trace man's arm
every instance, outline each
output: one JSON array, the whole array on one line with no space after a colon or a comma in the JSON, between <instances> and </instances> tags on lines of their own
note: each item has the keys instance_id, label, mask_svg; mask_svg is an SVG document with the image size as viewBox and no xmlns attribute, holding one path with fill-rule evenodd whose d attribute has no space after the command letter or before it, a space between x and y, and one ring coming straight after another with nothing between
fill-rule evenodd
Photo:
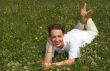
<instances>
[{"instance_id":1,"label":"man's arm","mask_svg":"<svg viewBox=\"0 0 110 71\"><path fill-rule=\"evenodd\" d=\"M44 63L51 63L52 59L52 48L53 47L49 46L45 55L44 59Z\"/></svg>"},{"instance_id":2,"label":"man's arm","mask_svg":"<svg viewBox=\"0 0 110 71\"><path fill-rule=\"evenodd\" d=\"M76 63L75 59L67 59L69 60L65 60L58 62L53 63L53 65L57 66L70 65L75 64Z\"/></svg>"},{"instance_id":3,"label":"man's arm","mask_svg":"<svg viewBox=\"0 0 110 71\"><path fill-rule=\"evenodd\" d=\"M43 63L43 67L48 69L51 65L52 61L52 53L53 45L51 41L50 40L49 38L48 42L49 44L44 58Z\"/></svg>"}]
</instances>

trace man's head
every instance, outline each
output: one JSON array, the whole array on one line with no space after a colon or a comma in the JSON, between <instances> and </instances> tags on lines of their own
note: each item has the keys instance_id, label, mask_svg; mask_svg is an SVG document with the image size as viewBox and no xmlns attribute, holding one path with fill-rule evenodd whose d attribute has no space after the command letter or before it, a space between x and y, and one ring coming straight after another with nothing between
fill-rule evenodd
<instances>
[{"instance_id":1,"label":"man's head","mask_svg":"<svg viewBox=\"0 0 110 71\"><path fill-rule=\"evenodd\" d=\"M65 31L65 27L63 25L59 24L52 24L48 26L48 30L49 36L54 46L59 47L57 48L62 48L63 46L63 36Z\"/></svg>"}]
</instances>

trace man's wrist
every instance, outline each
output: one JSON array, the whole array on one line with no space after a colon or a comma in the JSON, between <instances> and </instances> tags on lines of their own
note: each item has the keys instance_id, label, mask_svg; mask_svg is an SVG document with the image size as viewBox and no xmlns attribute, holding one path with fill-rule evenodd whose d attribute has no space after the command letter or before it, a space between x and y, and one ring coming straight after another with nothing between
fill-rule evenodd
<instances>
[{"instance_id":1,"label":"man's wrist","mask_svg":"<svg viewBox=\"0 0 110 71\"><path fill-rule=\"evenodd\" d=\"M65 63L65 61L63 61L62 60L61 65L64 65Z\"/></svg>"},{"instance_id":2,"label":"man's wrist","mask_svg":"<svg viewBox=\"0 0 110 71\"><path fill-rule=\"evenodd\" d=\"M51 45L49 45L47 53L52 53L52 49L53 49Z\"/></svg>"},{"instance_id":3,"label":"man's wrist","mask_svg":"<svg viewBox=\"0 0 110 71\"><path fill-rule=\"evenodd\" d=\"M45 62L43 65L44 69L49 69L51 65L51 63L49 62Z\"/></svg>"},{"instance_id":4,"label":"man's wrist","mask_svg":"<svg viewBox=\"0 0 110 71\"><path fill-rule=\"evenodd\" d=\"M49 52L49 51L46 53L52 53L52 51Z\"/></svg>"},{"instance_id":5,"label":"man's wrist","mask_svg":"<svg viewBox=\"0 0 110 71\"><path fill-rule=\"evenodd\" d=\"M48 46L52 48L54 46L50 45Z\"/></svg>"}]
</instances>

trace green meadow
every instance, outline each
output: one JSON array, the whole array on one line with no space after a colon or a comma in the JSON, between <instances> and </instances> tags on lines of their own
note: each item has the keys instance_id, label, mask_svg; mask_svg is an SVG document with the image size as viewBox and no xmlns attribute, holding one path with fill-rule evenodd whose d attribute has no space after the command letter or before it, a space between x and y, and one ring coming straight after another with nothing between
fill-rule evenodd
<instances>
[{"instance_id":1,"label":"green meadow","mask_svg":"<svg viewBox=\"0 0 110 71\"><path fill-rule=\"evenodd\" d=\"M42 62L44 55L45 44L48 37L47 27L49 24L56 23L61 23L65 25L66 27L66 31L72 30L80 18L79 12L80 10L80 6L81 0L0 0L0 71L43 71L42 64ZM94 14L93 19L99 31L99 35L91 44L86 46L86 47L81 49L81 57L80 57L75 65L59 67L52 67L46 71L110 71L110 0L87 0L87 10L92 9L94 10ZM52 62L60 61L64 59L67 59L67 55L65 52L64 54L60 54L55 56L55 57Z\"/></svg>"}]
</instances>

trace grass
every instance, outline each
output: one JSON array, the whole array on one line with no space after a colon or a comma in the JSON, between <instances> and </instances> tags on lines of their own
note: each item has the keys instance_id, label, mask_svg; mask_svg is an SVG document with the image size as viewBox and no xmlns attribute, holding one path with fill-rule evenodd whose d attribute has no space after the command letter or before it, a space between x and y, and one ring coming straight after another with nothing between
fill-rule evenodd
<instances>
[{"instance_id":1,"label":"grass","mask_svg":"<svg viewBox=\"0 0 110 71\"><path fill-rule=\"evenodd\" d=\"M67 31L71 30L75 25L77 22L79 18L79 7L81 0L0 0L0 71L43 71L42 67L41 66L44 53L43 52L45 47L45 43L48 36L47 30L47 26L52 23L57 23L55 22L63 23L67 26ZM106 1L100 0L87 0L88 8L93 8L94 10L95 15L94 15L93 19L99 31L99 36L89 45L82 49L81 50L81 56L78 61L77 64L71 66L67 66L54 68L49 69L49 71L109 71L110 69L110 32L109 34L110 28L110 7L109 0L104 0ZM54 59L54 61L58 61L64 59L65 59L66 55L62 54L63 55L57 55Z\"/></svg>"}]
</instances>

